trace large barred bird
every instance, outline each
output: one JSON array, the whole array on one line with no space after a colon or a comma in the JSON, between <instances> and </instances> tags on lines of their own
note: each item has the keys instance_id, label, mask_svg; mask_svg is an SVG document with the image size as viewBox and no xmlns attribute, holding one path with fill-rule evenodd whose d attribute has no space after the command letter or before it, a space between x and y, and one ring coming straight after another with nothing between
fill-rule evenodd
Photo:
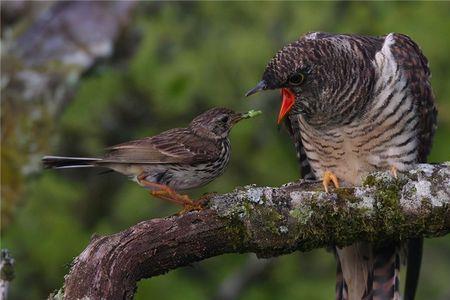
<instances>
[{"instance_id":1,"label":"large barred bird","mask_svg":"<svg viewBox=\"0 0 450 300\"><path fill-rule=\"evenodd\" d=\"M391 170L394 176L399 172L407 171L417 163L425 162L430 150L435 129L437 112L429 79L430 73L427 60L415 42L406 35L394 33L378 37L315 32L307 34L296 41L284 47L270 60L258 85L248 92L247 96L265 89L282 89L282 102L278 122L284 121L295 145L303 178L322 179L327 191L329 183L359 185L365 175L376 170ZM381 247L362 242L336 250L338 261L338 276L336 299L400 299L398 278L400 245L394 242ZM422 251L422 238L408 241L408 266L404 299L414 299L419 274Z\"/></svg>"}]
</instances>

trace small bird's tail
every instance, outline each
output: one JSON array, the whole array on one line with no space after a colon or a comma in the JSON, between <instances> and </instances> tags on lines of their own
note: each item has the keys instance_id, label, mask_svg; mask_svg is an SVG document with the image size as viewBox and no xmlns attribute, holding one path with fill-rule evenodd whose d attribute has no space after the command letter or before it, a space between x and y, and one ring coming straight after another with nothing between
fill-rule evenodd
<instances>
[{"instance_id":1,"label":"small bird's tail","mask_svg":"<svg viewBox=\"0 0 450 300\"><path fill-rule=\"evenodd\" d=\"M96 166L96 162L101 161L101 159L97 158L93 158L71 157L49 156L43 156L42 160L44 168L55 169L75 168L92 167Z\"/></svg>"}]
</instances>

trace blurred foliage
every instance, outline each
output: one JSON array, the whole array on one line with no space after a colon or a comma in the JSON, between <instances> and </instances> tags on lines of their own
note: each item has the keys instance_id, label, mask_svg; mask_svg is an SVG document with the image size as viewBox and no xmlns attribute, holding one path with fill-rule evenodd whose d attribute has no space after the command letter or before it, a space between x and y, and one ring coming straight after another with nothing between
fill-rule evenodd
<instances>
[{"instance_id":1,"label":"blurred foliage","mask_svg":"<svg viewBox=\"0 0 450 300\"><path fill-rule=\"evenodd\" d=\"M128 38L118 43L117 54L135 48L128 60L116 55L88 72L81 83L75 97L57 121L57 141L52 154L87 156L100 155L104 147L135 138L151 135L168 128L185 125L196 115L213 106L225 106L239 110L262 109L264 116L240 123L231 134L233 153L230 166L224 175L206 187L193 192L194 197L208 191L227 192L236 186L254 183L260 185L278 185L298 178L296 158L290 140L274 126L279 97L276 91L266 92L246 100L242 95L259 80L266 62L283 45L310 31L346 32L378 35L394 32L406 33L419 43L429 60L433 75L432 82L439 108L439 127L430 161L450 161L450 73L449 45L450 23L450 3L391 2L275 3L270 2L194 3L141 3L130 29L139 37L138 42ZM98 170L81 170L49 171L30 177L24 185L25 195L15 213L15 219L2 238L2 247L8 247L16 259L16 278L12 285L12 299L43 299L53 290L61 287L64 274L68 272L70 262L87 244L92 233L108 234L122 230L142 220L174 213L178 208L151 198L146 192L122 176L112 173L98 176ZM321 249L307 253L297 253L281 257L271 272L245 290L242 299L329 299L333 297L335 264L332 255ZM136 299L209 299L214 296L221 281L242 265L246 255L225 255L139 283ZM427 241L418 299L437 299L449 294L448 279L450 275L450 236ZM2 155L15 155L2 148ZM4 198L1 205L8 205L8 198Z\"/></svg>"}]
</instances>

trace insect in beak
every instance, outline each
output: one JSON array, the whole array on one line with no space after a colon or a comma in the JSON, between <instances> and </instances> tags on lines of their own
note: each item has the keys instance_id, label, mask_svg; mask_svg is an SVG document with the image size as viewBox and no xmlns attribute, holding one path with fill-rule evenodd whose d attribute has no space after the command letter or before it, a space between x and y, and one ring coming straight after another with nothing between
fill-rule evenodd
<instances>
[{"instance_id":1,"label":"insect in beak","mask_svg":"<svg viewBox=\"0 0 450 300\"><path fill-rule=\"evenodd\" d=\"M262 112L258 110L251 110L245 113L237 113L232 117L231 122L233 124L235 124L244 119L247 119L255 117L261 114L262 114Z\"/></svg>"}]
</instances>

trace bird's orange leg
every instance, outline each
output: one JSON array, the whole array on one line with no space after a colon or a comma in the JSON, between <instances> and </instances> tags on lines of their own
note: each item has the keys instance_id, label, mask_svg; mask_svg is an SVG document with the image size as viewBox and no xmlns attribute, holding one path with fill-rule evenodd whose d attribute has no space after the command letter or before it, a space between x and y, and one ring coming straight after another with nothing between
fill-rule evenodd
<instances>
[{"instance_id":1,"label":"bird's orange leg","mask_svg":"<svg viewBox=\"0 0 450 300\"><path fill-rule=\"evenodd\" d=\"M150 194L155 197L160 199L169 201L180 205L184 205L184 202L180 201L176 198L171 195L171 191L164 189L160 189L162 190L150 191L149 192Z\"/></svg>"},{"instance_id":2,"label":"bird's orange leg","mask_svg":"<svg viewBox=\"0 0 450 300\"><path fill-rule=\"evenodd\" d=\"M137 179L140 185L158 190L153 191L149 191L151 195L160 199L165 200L179 204L184 206L184 209L179 213L183 213L194 210L199 210L203 208L200 204L198 204L193 201L186 195L181 195L169 187L165 185L152 182L145 180L143 176L139 176Z\"/></svg>"},{"instance_id":3,"label":"bird's orange leg","mask_svg":"<svg viewBox=\"0 0 450 300\"><path fill-rule=\"evenodd\" d=\"M339 183L337 177L330 171L325 171L323 176L323 180L322 182L325 190L328 194L328 186L331 182L334 184L335 188L339 188Z\"/></svg>"},{"instance_id":4,"label":"bird's orange leg","mask_svg":"<svg viewBox=\"0 0 450 300\"><path fill-rule=\"evenodd\" d=\"M393 177L396 179L398 178L397 172L397 168L393 165L392 164L390 171Z\"/></svg>"}]
</instances>

